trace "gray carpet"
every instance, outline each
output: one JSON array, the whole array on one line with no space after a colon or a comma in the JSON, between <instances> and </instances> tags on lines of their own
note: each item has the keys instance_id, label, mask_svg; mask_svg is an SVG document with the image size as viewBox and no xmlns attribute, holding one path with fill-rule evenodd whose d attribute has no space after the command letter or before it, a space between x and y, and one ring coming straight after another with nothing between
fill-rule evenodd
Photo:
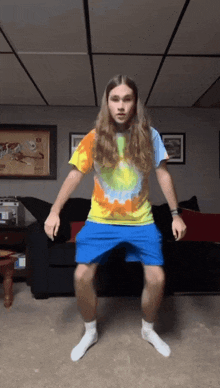
<instances>
[{"instance_id":1,"label":"gray carpet","mask_svg":"<svg viewBox=\"0 0 220 388\"><path fill-rule=\"evenodd\" d=\"M30 293L30 288L24 283L14 283L14 304L9 312L3 307L3 290L0 284L0 388L9 388L134 388L138 387L161 388L216 388L220 386L220 296L174 296L165 298L160 310L156 327L157 331L170 346L172 351L171 356L167 359L156 352L154 348L142 339L140 334L141 324L140 298L99 298L99 322L98 326L99 334L99 340L80 361L73 363L70 359L70 353L73 346L77 344L83 333L83 323L77 310L75 298L67 297L63 298L51 298L47 300L35 300Z\"/></svg>"}]
</instances>

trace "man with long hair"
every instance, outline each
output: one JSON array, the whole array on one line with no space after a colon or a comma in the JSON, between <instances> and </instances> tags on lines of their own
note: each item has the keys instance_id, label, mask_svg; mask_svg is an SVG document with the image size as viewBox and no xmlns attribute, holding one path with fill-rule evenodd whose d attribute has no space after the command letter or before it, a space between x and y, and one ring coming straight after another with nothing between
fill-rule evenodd
<instances>
[{"instance_id":1,"label":"man with long hair","mask_svg":"<svg viewBox=\"0 0 220 388\"><path fill-rule=\"evenodd\" d=\"M96 121L95 128L86 135L73 154L69 162L73 167L65 180L45 222L45 231L52 241L57 234L60 223L60 212L65 203L86 173L94 170L94 188L92 196L91 207L85 225L78 234L76 240L76 261L78 265L74 274L74 281L77 304L85 324L85 333L78 345L74 347L71 353L71 359L76 362L85 354L89 347L98 341L96 312L97 304L97 298L93 283L98 264L104 262L113 248L122 244L126 247L126 261L139 261L143 264L144 286L141 300L142 314L142 327L141 332L142 338L152 344L159 353L166 357L170 356L170 348L158 335L154 330L154 323L163 295L165 279L161 246L162 237L154 222L150 203L148 197L148 180L151 169L154 166L159 184L170 208L173 217L172 228L173 234L176 240L182 239L186 231L186 227L178 212L178 204L172 178L166 167L168 156L159 134L149 123L139 98L136 84L128 76L116 75L107 85L102 100L101 108Z\"/></svg>"}]
</instances>

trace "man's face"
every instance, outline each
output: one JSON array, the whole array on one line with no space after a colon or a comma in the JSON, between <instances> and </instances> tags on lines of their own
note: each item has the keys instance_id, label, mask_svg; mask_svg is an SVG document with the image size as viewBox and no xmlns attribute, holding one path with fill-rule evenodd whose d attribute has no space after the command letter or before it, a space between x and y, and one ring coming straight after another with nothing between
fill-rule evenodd
<instances>
[{"instance_id":1,"label":"man's face","mask_svg":"<svg viewBox=\"0 0 220 388\"><path fill-rule=\"evenodd\" d=\"M121 84L110 91L108 98L108 106L111 116L117 124L126 124L132 117L134 113L135 105L135 97L132 89L127 86L128 85Z\"/></svg>"}]
</instances>

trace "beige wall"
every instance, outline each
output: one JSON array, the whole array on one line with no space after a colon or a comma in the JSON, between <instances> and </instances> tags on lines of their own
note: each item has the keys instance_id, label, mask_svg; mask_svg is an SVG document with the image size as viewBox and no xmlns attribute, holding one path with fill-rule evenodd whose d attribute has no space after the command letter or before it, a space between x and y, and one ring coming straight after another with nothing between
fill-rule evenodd
<instances>
[{"instance_id":1,"label":"beige wall","mask_svg":"<svg viewBox=\"0 0 220 388\"><path fill-rule=\"evenodd\" d=\"M182 108L155 108L150 110L153 126L161 132L186 132L186 165L169 165L169 169L173 176L179 200L189 199L193 195L197 196L201 211L208 212L220 212L220 206L219 202L220 194L219 162L220 109ZM16 195L21 196L33 196L53 203L63 181L71 168L68 164L69 156L69 132L81 132L86 133L92 128L99 108L87 107L46 107L12 106L0 106L0 122L7 124L42 124L57 125L57 181L43 180L0 180L0 196ZM89 198L92 192L93 180L92 174L85 178L72 196ZM164 202L164 198L156 181L153 173L150 180L151 194L151 199L153 203L159 204ZM28 211L25 218L32 219Z\"/></svg>"},{"instance_id":2,"label":"beige wall","mask_svg":"<svg viewBox=\"0 0 220 388\"><path fill-rule=\"evenodd\" d=\"M193 195L197 196L201 211L212 213L220 213L220 205L219 201L220 197L219 157L219 142L220 120L220 109L184 108L156 108L151 113L156 128L161 132L186 132L186 165L169 165L169 169L173 176L179 200L183 200L189 198ZM157 195L154 191L154 200L157 200Z\"/></svg>"}]
</instances>

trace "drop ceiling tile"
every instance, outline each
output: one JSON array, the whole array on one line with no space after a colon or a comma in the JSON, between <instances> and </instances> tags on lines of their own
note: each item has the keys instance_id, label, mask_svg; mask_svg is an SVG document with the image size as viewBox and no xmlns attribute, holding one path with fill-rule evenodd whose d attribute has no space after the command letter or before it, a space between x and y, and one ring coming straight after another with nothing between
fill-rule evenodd
<instances>
[{"instance_id":1,"label":"drop ceiling tile","mask_svg":"<svg viewBox=\"0 0 220 388\"><path fill-rule=\"evenodd\" d=\"M7 42L4 37L2 33L0 31L0 52L12 52L12 50Z\"/></svg>"},{"instance_id":2,"label":"drop ceiling tile","mask_svg":"<svg viewBox=\"0 0 220 388\"><path fill-rule=\"evenodd\" d=\"M220 58L205 58L173 57L168 57L165 61L148 103L149 106L192 106L198 99L213 83L218 78L220 71Z\"/></svg>"},{"instance_id":3,"label":"drop ceiling tile","mask_svg":"<svg viewBox=\"0 0 220 388\"><path fill-rule=\"evenodd\" d=\"M149 91L154 79L162 57L158 56L148 57L150 56L127 56L113 55L115 56L107 55L94 55L93 58L95 71L95 75L97 90L98 100L99 104L100 104L103 93L107 83L111 78L117 74L125 74L129 76L134 79L138 86L139 90L140 98L144 104L149 92Z\"/></svg>"},{"instance_id":4,"label":"drop ceiling tile","mask_svg":"<svg viewBox=\"0 0 220 388\"><path fill-rule=\"evenodd\" d=\"M3 29L12 42L14 47L17 51L30 52L87 52L87 47L86 34L83 7L83 0L66 1L58 0L54 1L48 0L29 0L28 2L24 0L1 0L0 5L0 11Z\"/></svg>"},{"instance_id":5,"label":"drop ceiling tile","mask_svg":"<svg viewBox=\"0 0 220 388\"><path fill-rule=\"evenodd\" d=\"M220 77L208 90L195 104L194 106L197 107L202 107L206 108L211 107L220 107Z\"/></svg>"},{"instance_id":6,"label":"drop ceiling tile","mask_svg":"<svg viewBox=\"0 0 220 388\"><path fill-rule=\"evenodd\" d=\"M71 105L91 106L95 105L89 58L89 55L67 55L63 54L55 55L44 54L40 55L32 54L23 54L19 56L33 77L49 104L50 105Z\"/></svg>"},{"instance_id":7,"label":"drop ceiling tile","mask_svg":"<svg viewBox=\"0 0 220 388\"><path fill-rule=\"evenodd\" d=\"M185 0L128 0L125 1L121 0L89 0L90 25L92 36L92 44L93 52L122 53L150 53L163 54L165 50L184 4Z\"/></svg>"},{"instance_id":8,"label":"drop ceiling tile","mask_svg":"<svg viewBox=\"0 0 220 388\"><path fill-rule=\"evenodd\" d=\"M0 104L17 105L46 105L31 81L23 69L14 55L0 54L0 77L1 81L0 86Z\"/></svg>"},{"instance_id":9,"label":"drop ceiling tile","mask_svg":"<svg viewBox=\"0 0 220 388\"><path fill-rule=\"evenodd\" d=\"M220 54L220 30L219 26L220 14L220 4L219 0L213 0L209 1L205 0L194 0L190 2L186 12L170 49L169 54Z\"/></svg>"}]
</instances>

